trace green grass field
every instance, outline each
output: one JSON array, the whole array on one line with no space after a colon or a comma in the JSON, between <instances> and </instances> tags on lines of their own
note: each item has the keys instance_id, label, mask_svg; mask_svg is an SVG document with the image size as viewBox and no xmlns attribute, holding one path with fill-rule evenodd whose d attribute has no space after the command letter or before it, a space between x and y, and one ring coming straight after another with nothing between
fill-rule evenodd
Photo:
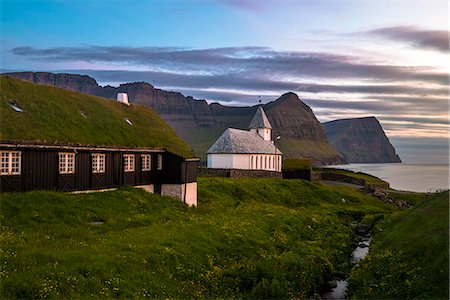
<instances>
[{"instance_id":1,"label":"green grass field","mask_svg":"<svg viewBox=\"0 0 450 300\"><path fill-rule=\"evenodd\" d=\"M0 76L0 113L1 117L0 136L2 141L27 141L53 143L72 143L88 145L101 145L139 147L156 147L165 148L177 154L189 157L193 155L189 146L178 137L170 126L161 119L159 115L150 108L139 105L126 106L115 101L54 87L35 84L6 76ZM9 100L13 100L25 111L20 113L13 110L8 104ZM127 124L126 119L131 121L133 125Z\"/></svg>"},{"instance_id":2,"label":"green grass field","mask_svg":"<svg viewBox=\"0 0 450 300\"><path fill-rule=\"evenodd\" d=\"M352 297L358 299L362 298L377 299L449 299L449 193L445 192L428 198L420 203L414 208L404 213L396 215L378 225L370 255L352 273L349 290Z\"/></svg>"},{"instance_id":3,"label":"green grass field","mask_svg":"<svg viewBox=\"0 0 450 300\"><path fill-rule=\"evenodd\" d=\"M61 193L36 191L27 193L3 194L1 198L1 293L3 298L172 298L305 298L319 291L323 284L336 272L349 272L348 260L354 239L351 221L387 218L398 210L346 187L327 187L300 180L199 178L199 207L190 209L175 199L149 194L139 189L125 188L110 192L74 195Z\"/></svg>"}]
</instances>

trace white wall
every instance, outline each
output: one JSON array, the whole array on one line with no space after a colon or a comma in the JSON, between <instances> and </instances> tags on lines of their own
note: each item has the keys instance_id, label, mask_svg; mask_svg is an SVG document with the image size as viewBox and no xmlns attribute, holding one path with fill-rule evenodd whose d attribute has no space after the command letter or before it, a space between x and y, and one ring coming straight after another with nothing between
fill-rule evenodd
<instances>
[{"instance_id":1,"label":"white wall","mask_svg":"<svg viewBox=\"0 0 450 300\"><path fill-rule=\"evenodd\" d=\"M161 189L161 195L174 197L183 201L190 206L197 206L197 182L191 182L193 183L171 184L162 184Z\"/></svg>"},{"instance_id":2,"label":"white wall","mask_svg":"<svg viewBox=\"0 0 450 300\"><path fill-rule=\"evenodd\" d=\"M271 135L271 129L267 128L260 128L256 129L250 129L251 132L254 132L259 134L263 139L267 141L271 141L272 140Z\"/></svg>"},{"instance_id":3,"label":"white wall","mask_svg":"<svg viewBox=\"0 0 450 300\"><path fill-rule=\"evenodd\" d=\"M197 206L197 182L193 182L191 183L183 184L183 192L184 194L184 189L186 185L186 200L185 198L186 204L188 204L190 206Z\"/></svg>"},{"instance_id":4,"label":"white wall","mask_svg":"<svg viewBox=\"0 0 450 300\"><path fill-rule=\"evenodd\" d=\"M232 168L233 164L233 154L208 154L207 157L207 167L210 168L225 168L227 169Z\"/></svg>"},{"instance_id":5,"label":"white wall","mask_svg":"<svg viewBox=\"0 0 450 300\"><path fill-rule=\"evenodd\" d=\"M268 170L269 171L281 171L281 155L269 154L208 154L207 159L207 167L210 168L238 169Z\"/></svg>"}]
</instances>

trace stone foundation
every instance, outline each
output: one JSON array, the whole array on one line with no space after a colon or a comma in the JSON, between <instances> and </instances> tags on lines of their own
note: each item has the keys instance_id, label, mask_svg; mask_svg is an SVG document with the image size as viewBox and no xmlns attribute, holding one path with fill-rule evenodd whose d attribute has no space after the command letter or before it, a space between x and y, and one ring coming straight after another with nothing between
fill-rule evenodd
<instances>
[{"instance_id":1,"label":"stone foundation","mask_svg":"<svg viewBox=\"0 0 450 300\"><path fill-rule=\"evenodd\" d=\"M141 188L145 190L145 191L150 193L154 193L154 185L152 184L148 185L135 186L138 188Z\"/></svg>"},{"instance_id":2,"label":"stone foundation","mask_svg":"<svg viewBox=\"0 0 450 300\"><path fill-rule=\"evenodd\" d=\"M311 181L312 175L311 169L301 169L297 170L283 170L282 175L283 173L283 179L302 179L306 180Z\"/></svg>"},{"instance_id":3,"label":"stone foundation","mask_svg":"<svg viewBox=\"0 0 450 300\"><path fill-rule=\"evenodd\" d=\"M325 180L332 181L342 182L356 185L365 186L366 184L365 180L341 174L325 172L321 172L321 180Z\"/></svg>"},{"instance_id":4,"label":"stone foundation","mask_svg":"<svg viewBox=\"0 0 450 300\"><path fill-rule=\"evenodd\" d=\"M197 182L191 182L193 183L171 184L162 184L161 189L161 195L166 196L170 196L179 199L185 203L190 206L197 206Z\"/></svg>"},{"instance_id":5,"label":"stone foundation","mask_svg":"<svg viewBox=\"0 0 450 300\"><path fill-rule=\"evenodd\" d=\"M198 167L199 174L215 177L219 177L242 178L246 177L251 178L277 178L282 179L282 173L280 172L261 170L256 170L234 169L226 169L206 168Z\"/></svg>"}]
</instances>

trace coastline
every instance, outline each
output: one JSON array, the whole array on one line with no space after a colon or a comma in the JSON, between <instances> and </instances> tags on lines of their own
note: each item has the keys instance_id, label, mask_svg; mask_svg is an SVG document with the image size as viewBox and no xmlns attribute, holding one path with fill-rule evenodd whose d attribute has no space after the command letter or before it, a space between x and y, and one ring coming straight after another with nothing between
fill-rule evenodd
<instances>
[{"instance_id":1,"label":"coastline","mask_svg":"<svg viewBox=\"0 0 450 300\"><path fill-rule=\"evenodd\" d=\"M325 166L323 168L341 169L368 174L379 178L389 183L391 189L408 192L416 192L423 193L440 191L449 189L449 164L443 164L394 163L351 163L353 164Z\"/></svg>"}]
</instances>

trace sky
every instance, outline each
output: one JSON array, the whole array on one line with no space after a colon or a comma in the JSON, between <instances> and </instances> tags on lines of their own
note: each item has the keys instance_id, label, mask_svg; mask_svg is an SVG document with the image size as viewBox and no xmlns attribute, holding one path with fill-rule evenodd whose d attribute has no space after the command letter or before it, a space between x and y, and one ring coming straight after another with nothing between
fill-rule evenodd
<instances>
[{"instance_id":1,"label":"sky","mask_svg":"<svg viewBox=\"0 0 450 300\"><path fill-rule=\"evenodd\" d=\"M269 102L290 91L297 93L302 101L311 107L319 121L324 122L339 119L372 116L377 117L391 142L404 162L448 164L449 160L449 27L450 1L379 0L375 1L237 0L1 0L0 40L1 44L1 71L42 71L84 74L92 76L102 85L118 85L125 82L146 81L161 89L183 92L184 95L232 106L256 105L260 96L263 102Z\"/></svg>"}]
</instances>

